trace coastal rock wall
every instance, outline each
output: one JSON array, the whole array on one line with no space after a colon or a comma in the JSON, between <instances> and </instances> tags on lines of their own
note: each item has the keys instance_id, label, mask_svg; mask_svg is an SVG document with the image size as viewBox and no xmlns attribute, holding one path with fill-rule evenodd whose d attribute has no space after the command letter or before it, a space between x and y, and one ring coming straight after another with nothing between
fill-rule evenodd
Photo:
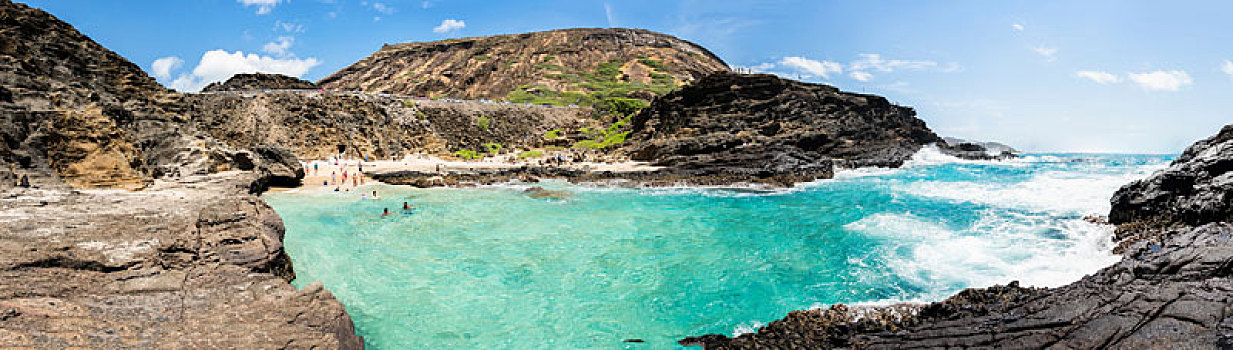
<instances>
[{"instance_id":1,"label":"coastal rock wall","mask_svg":"<svg viewBox=\"0 0 1233 350\"><path fill-rule=\"evenodd\" d=\"M1227 125L1216 135L1190 146L1167 168L1145 179L1133 182L1116 192L1112 200L1112 208L1109 217L1111 223L1124 225L1138 223L1154 226L1177 224L1196 225L1216 221L1233 222L1233 125Z\"/></svg>"},{"instance_id":2,"label":"coastal rock wall","mask_svg":"<svg viewBox=\"0 0 1233 350\"><path fill-rule=\"evenodd\" d=\"M728 172L759 174L766 177L795 172L828 177L832 165L851 167L868 166L898 167L924 145L943 141L915 116L913 109L894 105L881 96L846 93L830 86L793 81L770 75L753 75L718 73L664 96L635 116L627 150L633 159L682 169L721 169Z\"/></svg>"},{"instance_id":3,"label":"coastal rock wall","mask_svg":"<svg viewBox=\"0 0 1233 350\"><path fill-rule=\"evenodd\" d=\"M287 150L266 145L237 145L208 136L190 119L192 107L183 103L184 96L165 89L135 66L44 11L0 0L0 138L0 266L0 347L29 348L363 348L342 305L318 285L297 290L288 283L295 275L282 245L283 225L276 213L255 196L271 184L298 182L304 175L297 158Z\"/></svg>"},{"instance_id":4,"label":"coastal rock wall","mask_svg":"<svg viewBox=\"0 0 1233 350\"><path fill-rule=\"evenodd\" d=\"M355 157L374 159L398 158L416 152L448 154L461 150L483 150L486 143L496 143L505 148L542 146L544 133L553 129L575 129L600 124L589 117L591 109L496 104L473 101L452 101L419 99L371 94L349 94L306 92L243 93L186 95L182 103L195 126L215 138L235 147L244 148L266 145L278 145L288 148L300 158L323 159L342 153Z\"/></svg>"},{"instance_id":5,"label":"coastal rock wall","mask_svg":"<svg viewBox=\"0 0 1233 350\"><path fill-rule=\"evenodd\" d=\"M752 333L730 338L719 334L683 339L682 344L702 344L708 349L823 348L951 348L955 347L1008 348L1225 348L1233 346L1233 284L1233 225L1230 221L1228 169L1220 166L1233 160L1231 133L1233 126L1226 126L1218 135L1195 144L1165 170L1122 188L1114 198L1110 217L1123 225L1144 220L1151 224L1139 227L1150 239L1123 238L1123 260L1069 285L1051 289L1026 289L1016 285L966 290L944 301L925 305L899 305L891 307L849 307L840 305L825 309L797 311Z\"/></svg>"}]
</instances>

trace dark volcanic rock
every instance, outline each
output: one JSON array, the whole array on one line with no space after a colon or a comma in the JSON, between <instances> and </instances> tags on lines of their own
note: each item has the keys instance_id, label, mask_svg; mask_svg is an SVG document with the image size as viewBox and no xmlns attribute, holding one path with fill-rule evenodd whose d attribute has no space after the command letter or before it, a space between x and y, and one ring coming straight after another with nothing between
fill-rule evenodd
<instances>
[{"instance_id":1,"label":"dark volcanic rock","mask_svg":"<svg viewBox=\"0 0 1233 350\"><path fill-rule=\"evenodd\" d=\"M924 145L942 142L916 115L912 109L895 105L880 96L847 93L830 86L792 81L769 75L746 75L730 73L717 73L663 97L635 116L628 149L633 159L686 170L721 173L753 174L762 177L794 173L828 178L833 165L847 167L877 166L898 167Z\"/></svg>"},{"instance_id":2,"label":"dark volcanic rock","mask_svg":"<svg viewBox=\"0 0 1233 350\"><path fill-rule=\"evenodd\" d=\"M317 88L315 84L298 78L277 74L254 73L252 74L236 74L224 82L220 82L212 83L203 88L202 92L250 91L259 90L311 90Z\"/></svg>"},{"instance_id":3,"label":"dark volcanic rock","mask_svg":"<svg viewBox=\"0 0 1233 350\"><path fill-rule=\"evenodd\" d=\"M1123 348L1233 348L1233 260L1233 225L1230 220L1228 169L1223 165L1233 160L1233 127L1225 127L1218 135L1193 145L1167 169L1118 190L1110 217L1123 225L1141 223L1137 237L1122 237L1123 260L1069 285L1051 289L1025 289L1014 286L967 290L944 301L925 305L853 308L838 306L823 310L798 311L753 333L731 338L719 334L683 339L681 344L701 344L710 349L868 348Z\"/></svg>"},{"instance_id":4,"label":"dark volcanic rock","mask_svg":"<svg viewBox=\"0 0 1233 350\"><path fill-rule=\"evenodd\" d=\"M1227 125L1216 135L1198 142L1187 149L1167 168L1145 179L1134 182L1120 189L1113 197L1109 220L1115 224L1126 224L1140 222L1151 224L1167 224L1176 223L1195 225L1218 221L1233 222L1233 125Z\"/></svg>"}]
</instances>

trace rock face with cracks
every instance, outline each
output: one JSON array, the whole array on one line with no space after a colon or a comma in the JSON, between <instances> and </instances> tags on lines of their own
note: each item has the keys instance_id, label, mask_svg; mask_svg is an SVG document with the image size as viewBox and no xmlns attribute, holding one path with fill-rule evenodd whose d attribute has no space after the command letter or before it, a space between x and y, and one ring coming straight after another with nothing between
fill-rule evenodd
<instances>
[{"instance_id":1,"label":"rock face with cracks","mask_svg":"<svg viewBox=\"0 0 1233 350\"><path fill-rule=\"evenodd\" d=\"M318 284L297 290L288 283L295 275L282 244L283 226L278 216L255 195L271 184L295 184L304 176L301 164L290 150L268 145L240 144L212 137L193 122L193 108L185 105L184 96L163 88L140 69L49 14L8 0L0 0L0 137L6 142L0 143L0 347L33 348L329 348L358 349L363 345L342 305Z\"/></svg>"}]
</instances>

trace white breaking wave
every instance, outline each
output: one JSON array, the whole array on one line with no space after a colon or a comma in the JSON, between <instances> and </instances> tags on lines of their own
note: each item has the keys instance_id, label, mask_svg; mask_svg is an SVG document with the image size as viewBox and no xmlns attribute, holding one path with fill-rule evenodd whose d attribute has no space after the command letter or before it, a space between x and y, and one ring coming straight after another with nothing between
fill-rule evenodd
<instances>
[{"instance_id":1,"label":"white breaking wave","mask_svg":"<svg viewBox=\"0 0 1233 350\"><path fill-rule=\"evenodd\" d=\"M938 181L925 181L897 184L893 186L895 190L918 196L1012 208L1075 215L1104 215L1109 211L1111 195L1123 185L1146 176L1164 165L1152 165L1142 167L1132 172L1116 174L1081 173L1070 171L1048 171L1036 174L1026 181L1009 183Z\"/></svg>"},{"instance_id":2,"label":"white breaking wave","mask_svg":"<svg viewBox=\"0 0 1233 350\"><path fill-rule=\"evenodd\" d=\"M1054 287L1070 283L1089 273L1116 262L1118 258L1111 253L1112 226L1092 224L1078 219L1061 219L1045 215L1007 215L986 211L981 218L967 227L951 228L941 221L933 221L908 213L902 214L878 213L847 225L845 229L887 239L892 243L886 248L886 264L898 276L929 290L930 297L941 298L962 287L1002 284L1017 280L1025 285Z\"/></svg>"}]
</instances>

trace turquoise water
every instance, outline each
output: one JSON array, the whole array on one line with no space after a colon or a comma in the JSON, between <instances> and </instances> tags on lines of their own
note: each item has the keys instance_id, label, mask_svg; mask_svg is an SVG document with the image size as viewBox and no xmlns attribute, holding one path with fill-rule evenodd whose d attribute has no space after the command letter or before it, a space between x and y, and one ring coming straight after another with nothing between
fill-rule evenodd
<instances>
[{"instance_id":1,"label":"turquoise water","mask_svg":"<svg viewBox=\"0 0 1233 350\"><path fill-rule=\"evenodd\" d=\"M1113 155L1033 155L1009 163L963 162L925 150L905 168L846 171L836 178L781 191L711 188L629 189L546 182L537 185L569 193L566 199L534 199L521 192L527 185L460 189L417 189L373 184L362 190L378 190L382 200L361 200L358 192L311 191L265 195L287 225L286 245L298 274L297 286L320 280L343 302L370 348L548 348L651 349L676 348L675 340L692 335L748 332L791 311L837 303L878 303L937 300L964 288L1016 281L1052 287L1068 283L1117 260L1108 252L1110 229L1081 221L1083 215L1107 213L1109 197L1117 187L1163 166L1170 157ZM398 209L407 200L419 209L406 216ZM383 219L379 214L387 206L397 214ZM622 342L631 338L644 339L645 343Z\"/></svg>"}]
</instances>

